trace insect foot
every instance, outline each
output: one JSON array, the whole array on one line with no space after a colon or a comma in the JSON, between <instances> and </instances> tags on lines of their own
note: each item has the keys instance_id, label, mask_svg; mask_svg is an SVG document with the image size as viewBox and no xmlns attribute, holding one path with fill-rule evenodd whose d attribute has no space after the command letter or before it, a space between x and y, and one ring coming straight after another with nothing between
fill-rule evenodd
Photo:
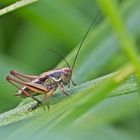
<instances>
[{"instance_id":1,"label":"insect foot","mask_svg":"<svg viewBox=\"0 0 140 140\"><path fill-rule=\"evenodd\" d=\"M33 111L34 110L42 104L40 103L35 103L37 104L33 104L28 110L29 111Z\"/></svg>"}]
</instances>

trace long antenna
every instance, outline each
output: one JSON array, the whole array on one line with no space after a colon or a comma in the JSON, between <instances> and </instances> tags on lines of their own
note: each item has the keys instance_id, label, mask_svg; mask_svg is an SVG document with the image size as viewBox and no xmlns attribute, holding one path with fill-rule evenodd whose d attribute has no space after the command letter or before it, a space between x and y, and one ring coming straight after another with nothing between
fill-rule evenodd
<instances>
[{"instance_id":1,"label":"long antenna","mask_svg":"<svg viewBox=\"0 0 140 140\"><path fill-rule=\"evenodd\" d=\"M74 68L77 58L79 54L81 48L85 40L85 39L87 36L89 32L92 27L94 28L95 26L95 24L97 20L101 13L100 10L95 17L93 19L90 26L89 27L84 36L80 44L77 52L72 66L72 70Z\"/></svg>"},{"instance_id":2,"label":"long antenna","mask_svg":"<svg viewBox=\"0 0 140 140\"><path fill-rule=\"evenodd\" d=\"M68 62L65 58L65 57L61 55L61 54L54 50L50 48L48 49L51 53L52 52L64 60L69 68L70 70L71 68Z\"/></svg>"}]
</instances>

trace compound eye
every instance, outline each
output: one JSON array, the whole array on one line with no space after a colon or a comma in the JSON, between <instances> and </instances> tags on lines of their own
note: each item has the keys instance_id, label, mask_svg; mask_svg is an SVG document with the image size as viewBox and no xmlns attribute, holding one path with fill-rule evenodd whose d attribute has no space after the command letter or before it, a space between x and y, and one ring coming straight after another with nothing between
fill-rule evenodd
<instances>
[{"instance_id":1,"label":"compound eye","mask_svg":"<svg viewBox=\"0 0 140 140\"><path fill-rule=\"evenodd\" d=\"M70 70L69 69L65 69L64 71L65 72L63 73L68 75L70 72Z\"/></svg>"}]
</instances>

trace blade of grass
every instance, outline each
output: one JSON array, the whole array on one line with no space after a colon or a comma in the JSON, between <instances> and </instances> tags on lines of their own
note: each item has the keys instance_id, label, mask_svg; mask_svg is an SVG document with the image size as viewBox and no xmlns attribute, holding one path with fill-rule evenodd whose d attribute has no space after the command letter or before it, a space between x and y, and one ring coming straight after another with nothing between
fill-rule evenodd
<instances>
[{"instance_id":1,"label":"blade of grass","mask_svg":"<svg viewBox=\"0 0 140 140\"><path fill-rule=\"evenodd\" d=\"M28 109L33 103L32 101L31 103L23 105L20 106L16 108L5 113L1 114L0 119L0 126L6 125L10 123L25 119L26 118L27 118L38 115L44 112L42 108L39 108L37 109L33 112L29 112ZM116 74L111 74L106 76L90 81L85 83L71 89L67 91L70 95L72 95L80 93L87 90L91 88L91 87L94 88L97 86L101 86L100 85L102 82L107 80L113 77ZM133 92L137 91L137 87L138 88L134 77L132 75L129 79L119 87L115 89L110 94L109 92L110 97L113 96L117 96L123 94L133 93ZM60 92L58 93L57 93L53 96L49 98L49 103L52 105L54 105L59 102L66 98L66 96L63 96Z\"/></svg>"},{"instance_id":2,"label":"blade of grass","mask_svg":"<svg viewBox=\"0 0 140 140\"><path fill-rule=\"evenodd\" d=\"M73 121L81 116L91 109L94 106L101 101L111 93L115 87L119 85L123 82L125 78L129 76L134 70L133 66L129 65L126 65L117 73L110 78L105 81L107 82L103 82L99 84L98 84L96 88L94 87L92 87L86 91L83 91L82 94L78 95L78 100L76 97L75 100L71 100L68 104L64 111L65 113L61 119L59 118L55 120L52 124L56 128L60 127L61 128L65 127L73 122ZM89 93L90 94L85 94L85 93ZM55 126L53 123L56 123Z\"/></svg>"},{"instance_id":3,"label":"blade of grass","mask_svg":"<svg viewBox=\"0 0 140 140\"><path fill-rule=\"evenodd\" d=\"M13 4L11 4L11 5L0 10L0 16L1 16L15 10L30 4L38 1L39 0L21 0Z\"/></svg>"},{"instance_id":4,"label":"blade of grass","mask_svg":"<svg viewBox=\"0 0 140 140\"><path fill-rule=\"evenodd\" d=\"M126 29L122 18L121 13L117 4L117 3L114 2L116 1L109 0L103 1L105 0L97 0L104 13L105 13L109 20L113 29L114 29L117 35L121 45L121 47L124 52L124 53L126 56L134 66L137 74L139 76L137 77L140 85L140 68L139 64L140 62L138 58L139 58L138 55L136 48L136 45L134 39L131 38L128 33ZM139 110L140 108L140 97L139 99ZM140 96L140 92L139 90L139 94Z\"/></svg>"},{"instance_id":5,"label":"blade of grass","mask_svg":"<svg viewBox=\"0 0 140 140\"><path fill-rule=\"evenodd\" d=\"M106 15L111 23L112 28L114 29L116 33L121 44L121 47L124 52L124 53L132 63L136 69L136 71L138 75L139 81L140 79L140 71L139 62L140 62L138 58L138 55L136 50L136 46L134 41L129 35L126 29L123 21L122 18L119 8L115 2L110 0L105 1L103 0L98 0L98 2L103 11Z\"/></svg>"},{"instance_id":6,"label":"blade of grass","mask_svg":"<svg viewBox=\"0 0 140 140\"><path fill-rule=\"evenodd\" d=\"M40 117L33 121L31 121L27 124L23 125L25 126L19 130L17 130L19 135L23 130L30 130L30 135L34 132L38 131L39 130L44 130L43 128L45 127L46 129L45 128L46 133L48 130L49 132L53 130L53 131L57 129L58 130L62 130L57 128L60 128L70 126L74 120L78 119L79 117L83 115L83 111L85 115L85 111L86 112L97 104L97 102L101 101L105 96L109 95L109 91L110 91L119 83L125 78L133 71L133 67L132 67L129 65L128 65L122 69L122 71L112 77L104 82L100 83L97 88L91 86L91 88L86 91L82 92L76 96L75 96L69 100L65 101L67 102L63 102L55 107L49 114L40 115ZM38 123L40 125L36 128L37 127L32 128L33 124L35 127ZM11 135L13 136L17 134L15 133ZM45 120L45 122L43 121L40 120ZM49 127L46 128L46 125L47 126ZM124 72L125 74L125 75L123 74ZM113 85L112 83L113 81ZM104 88L104 92L103 90Z\"/></svg>"}]
</instances>

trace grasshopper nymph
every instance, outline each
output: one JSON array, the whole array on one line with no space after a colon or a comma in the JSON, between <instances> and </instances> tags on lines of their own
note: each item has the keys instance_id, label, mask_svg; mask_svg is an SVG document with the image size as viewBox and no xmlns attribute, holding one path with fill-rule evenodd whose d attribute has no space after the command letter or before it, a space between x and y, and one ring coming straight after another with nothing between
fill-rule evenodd
<instances>
[{"instance_id":1,"label":"grasshopper nymph","mask_svg":"<svg viewBox=\"0 0 140 140\"><path fill-rule=\"evenodd\" d=\"M63 68L61 69L57 69L46 72L43 73L38 76L26 75L22 74L12 70L13 71L10 71L11 76L7 76L6 78L8 82L9 82L13 85L19 90L17 94L16 95L24 98L29 97L30 97L36 101L37 103L30 108L28 109L33 110L43 103L45 101L47 104L49 110L48 98L56 91L57 87L58 88L62 91L61 92L67 96L69 96L69 94L65 92L64 87L64 86L68 86L70 85L70 81L73 85L75 85L72 79L72 72L76 61L81 48L84 41L87 35L91 28L94 24L100 13L100 11L93 20L82 40L79 47L74 60L72 67L69 64L64 57L57 53L66 63L68 67ZM44 94L44 100L42 101L34 97L41 94ZM18 84L22 85L24 87L20 87ZM55 50L54 52L56 53Z\"/></svg>"}]
</instances>

